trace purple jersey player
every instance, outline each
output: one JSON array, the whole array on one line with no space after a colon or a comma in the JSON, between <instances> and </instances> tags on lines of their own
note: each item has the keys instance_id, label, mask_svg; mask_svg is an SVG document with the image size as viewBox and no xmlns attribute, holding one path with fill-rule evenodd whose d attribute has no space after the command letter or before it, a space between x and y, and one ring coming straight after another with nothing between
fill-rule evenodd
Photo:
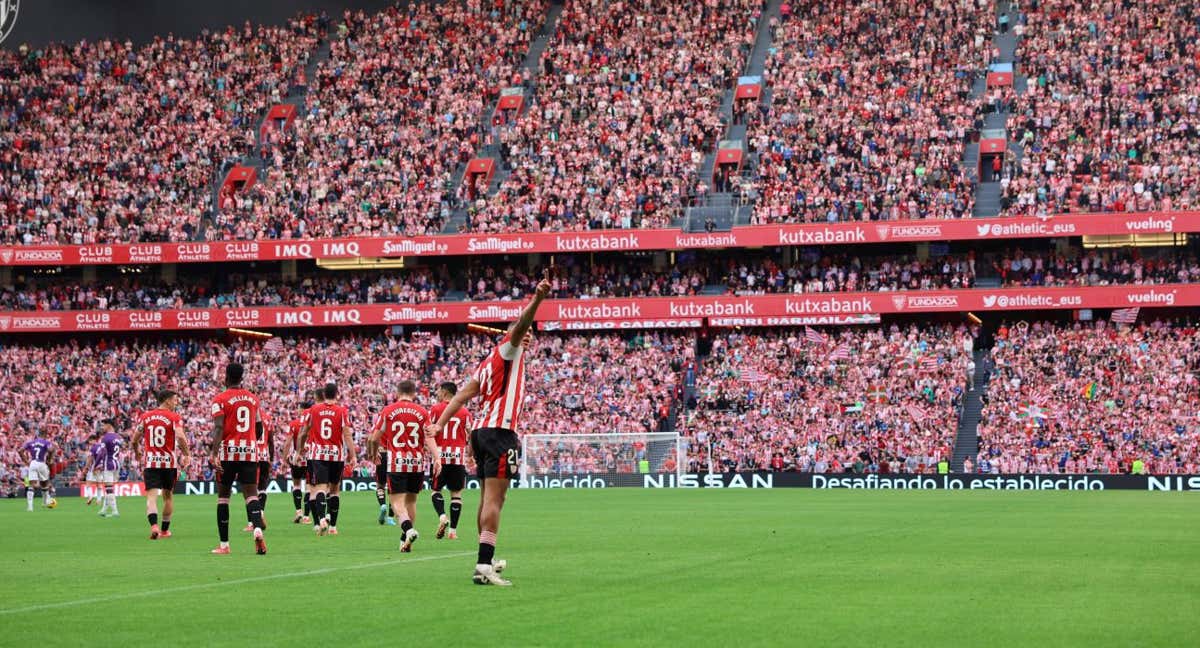
<instances>
[{"instance_id":1,"label":"purple jersey player","mask_svg":"<svg viewBox=\"0 0 1200 648\"><path fill-rule=\"evenodd\" d=\"M88 467L94 474L96 481L100 482L103 494L102 506L99 515L104 518L110 515L114 517L119 516L116 502L114 485L117 479L124 439L115 433L113 422L107 419L101 422L101 435L98 443L93 448L93 455Z\"/></svg>"},{"instance_id":2,"label":"purple jersey player","mask_svg":"<svg viewBox=\"0 0 1200 648\"><path fill-rule=\"evenodd\" d=\"M54 450L52 442L35 435L35 437L24 444L21 449L22 454L28 463L28 478L29 484L26 488L27 511L32 511L35 492L40 493L43 499L43 506L49 507L52 501L49 462Z\"/></svg>"}]
</instances>

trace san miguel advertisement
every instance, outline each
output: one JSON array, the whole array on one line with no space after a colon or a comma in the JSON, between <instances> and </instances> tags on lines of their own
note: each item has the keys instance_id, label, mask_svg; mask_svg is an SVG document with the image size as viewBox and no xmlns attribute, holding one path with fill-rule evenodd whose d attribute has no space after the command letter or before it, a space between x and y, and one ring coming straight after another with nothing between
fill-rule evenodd
<instances>
[{"instance_id":1,"label":"san miguel advertisement","mask_svg":"<svg viewBox=\"0 0 1200 648\"><path fill-rule=\"evenodd\" d=\"M974 240L1200 232L1200 212L1143 212L1139 213L1064 215L1045 217L792 224L743 226L728 232L686 233L678 229L581 231L474 235L469 234L404 238L363 238L165 243L0 247L0 263L21 266L182 263L208 262L532 253L578 253L623 251L824 245L951 240Z\"/></svg>"},{"instance_id":2,"label":"san miguel advertisement","mask_svg":"<svg viewBox=\"0 0 1200 648\"><path fill-rule=\"evenodd\" d=\"M548 301L538 312L539 326L545 330L578 330L636 328L696 328L706 319L714 326L772 326L802 323L831 324L868 323L881 314L903 313L1149 307L1188 307L1200 305L1200 284L1162 284L1150 286L1109 286L1087 287L979 289L869 293L818 293L801 295L713 296ZM288 328L444 324L511 321L518 317L523 304L513 302L436 302L421 304L381 304L305 307L278 307L141 311L32 311L0 312L0 333L169 330L244 328Z\"/></svg>"},{"instance_id":3,"label":"san miguel advertisement","mask_svg":"<svg viewBox=\"0 0 1200 648\"><path fill-rule=\"evenodd\" d=\"M541 489L560 488L609 488L620 487L653 489L662 488L762 489L789 488L883 490L1059 491L1133 490L1155 492L1183 492L1200 491L1200 475L1018 474L951 474L941 475L741 472L737 473L663 474L617 474L613 473L534 475L512 481L512 487ZM176 493L188 495L216 495L216 483L207 481L185 481L176 485ZM341 487L343 492L374 491L377 483L369 478L342 479ZM141 482L119 482L115 490L118 496L142 496ZM267 493L290 492L292 485L290 481L280 478L268 483ZM79 488L58 488L58 494L64 496L80 495ZM478 480L470 478L465 486L470 489L479 488ZM85 487L84 495L96 495L94 486Z\"/></svg>"}]
</instances>

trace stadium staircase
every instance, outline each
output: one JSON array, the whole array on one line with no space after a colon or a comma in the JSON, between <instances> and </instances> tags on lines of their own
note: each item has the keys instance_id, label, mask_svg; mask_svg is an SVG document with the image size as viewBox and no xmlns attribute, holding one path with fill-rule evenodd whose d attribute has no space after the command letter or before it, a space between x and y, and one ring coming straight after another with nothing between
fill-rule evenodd
<instances>
[{"instance_id":1,"label":"stadium staircase","mask_svg":"<svg viewBox=\"0 0 1200 648\"><path fill-rule=\"evenodd\" d=\"M555 32L564 7L561 1L557 0L550 4L542 30L533 40L522 64L523 68L529 71L530 83L525 89L523 111L528 111L535 103L537 83L542 71L541 58ZM484 138L474 158L484 158L493 160L495 172L488 187L488 194L493 196L510 174L511 168L503 161L499 142L486 142L492 117L497 109L499 98L489 104L481 120ZM466 206L460 206L454 210L450 218L443 227L443 233L457 233L459 229L466 221L468 212ZM457 196L464 180L467 165L461 165L454 173L448 193L452 196Z\"/></svg>"},{"instance_id":2,"label":"stadium staircase","mask_svg":"<svg viewBox=\"0 0 1200 648\"><path fill-rule=\"evenodd\" d=\"M990 353L984 349L976 349L973 354L976 365L976 371L972 379L974 388L966 394L960 418L951 463L951 470L957 472L962 470L964 460L968 457L974 457L978 452L978 426L981 418L982 396L986 391L991 375Z\"/></svg>"},{"instance_id":3,"label":"stadium staircase","mask_svg":"<svg viewBox=\"0 0 1200 648\"><path fill-rule=\"evenodd\" d=\"M977 169L979 174L973 217L994 217L1000 215L1002 191L998 177L992 177L991 171L980 167L979 142L968 145L963 164L969 169ZM1007 15L1009 28L1004 34L997 29L993 37L993 43L1000 54L992 63L1014 63L1017 40L1012 28L1016 25L1019 12L1008 0L1000 0L996 6L996 20L994 24L998 26L1000 16ZM1007 122L1009 115L1009 106L1004 105L998 110L985 113L981 133L1001 133L1007 141ZM1025 91L1027 80L1018 70L1013 73L1014 90L1019 94ZM986 77L976 81L972 91L975 97L986 96ZM1019 162L1023 152L1019 144L1009 141L1006 148Z\"/></svg>"},{"instance_id":4,"label":"stadium staircase","mask_svg":"<svg viewBox=\"0 0 1200 648\"><path fill-rule=\"evenodd\" d=\"M257 168L260 177L264 176L267 163L261 156L263 127L273 106L268 106L258 120L258 124L255 130L255 141L247 154L236 160L227 160L222 166L213 182L211 212L202 220L194 240L204 240L208 229L212 224L212 218L220 209L220 193L228 173L235 166L249 166ZM316 72L320 64L328 60L331 54L331 45L329 37L330 27L326 24L324 30L319 35L318 47L306 63L304 71L308 87L290 86L287 94L280 103L295 106L297 110L297 120L302 119L306 112L306 100L308 91L316 81Z\"/></svg>"},{"instance_id":5,"label":"stadium staircase","mask_svg":"<svg viewBox=\"0 0 1200 648\"><path fill-rule=\"evenodd\" d=\"M748 224L752 209L751 205L740 204L737 195L731 192L712 192L703 203L688 208L683 225L690 232L705 231L708 219L712 220L717 231L728 231L736 224ZM779 18L782 0L769 0L758 22L755 41L742 76L762 76L773 38L770 27L771 18ZM747 142L747 126L742 123L734 123L733 112L734 97L737 89L734 82L724 93L720 107L720 118L727 127L722 139ZM716 162L716 141L706 155L697 174L711 184ZM742 173L747 174L754 164L748 153L743 159ZM764 86L759 101L766 105L770 104L770 90Z\"/></svg>"}]
</instances>

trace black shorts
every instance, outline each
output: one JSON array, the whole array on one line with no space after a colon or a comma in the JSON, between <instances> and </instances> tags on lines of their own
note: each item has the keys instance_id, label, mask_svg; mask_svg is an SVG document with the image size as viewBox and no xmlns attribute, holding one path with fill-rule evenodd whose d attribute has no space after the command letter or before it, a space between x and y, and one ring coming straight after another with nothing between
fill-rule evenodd
<instances>
[{"instance_id":1,"label":"black shorts","mask_svg":"<svg viewBox=\"0 0 1200 648\"><path fill-rule=\"evenodd\" d=\"M258 480L258 461L222 461L219 485L226 488L232 486L235 480L243 489L248 485L256 485Z\"/></svg>"},{"instance_id":2,"label":"black shorts","mask_svg":"<svg viewBox=\"0 0 1200 648\"><path fill-rule=\"evenodd\" d=\"M308 469L308 482L311 485L324 484L340 484L342 474L344 467L344 462L340 461L309 460L307 463Z\"/></svg>"},{"instance_id":3,"label":"black shorts","mask_svg":"<svg viewBox=\"0 0 1200 648\"><path fill-rule=\"evenodd\" d=\"M160 489L172 493L178 477L178 470L174 468L146 468L143 474L144 487L146 490L155 489Z\"/></svg>"},{"instance_id":4,"label":"black shorts","mask_svg":"<svg viewBox=\"0 0 1200 648\"><path fill-rule=\"evenodd\" d=\"M291 479L293 483L293 487L298 487L299 482L307 479L307 467L303 466L291 465Z\"/></svg>"},{"instance_id":5,"label":"black shorts","mask_svg":"<svg viewBox=\"0 0 1200 648\"><path fill-rule=\"evenodd\" d=\"M257 484L260 491L262 491L266 489L270 480L271 472L270 462L264 461L260 461L258 464L258 473Z\"/></svg>"},{"instance_id":6,"label":"black shorts","mask_svg":"<svg viewBox=\"0 0 1200 648\"><path fill-rule=\"evenodd\" d=\"M460 491L464 489L466 480L466 467L462 465L443 465L440 474L432 479L431 485L431 489L437 491L446 488L452 491Z\"/></svg>"},{"instance_id":7,"label":"black shorts","mask_svg":"<svg viewBox=\"0 0 1200 648\"><path fill-rule=\"evenodd\" d=\"M388 473L388 480L389 492L392 494L399 494L403 493L416 494L421 492L423 486L424 476L424 472L413 472L409 473Z\"/></svg>"},{"instance_id":8,"label":"black shorts","mask_svg":"<svg viewBox=\"0 0 1200 648\"><path fill-rule=\"evenodd\" d=\"M513 479L518 477L520 457L520 442L515 432L501 428L478 428L471 433L470 446L476 465L476 472L479 479L490 478Z\"/></svg>"}]
</instances>

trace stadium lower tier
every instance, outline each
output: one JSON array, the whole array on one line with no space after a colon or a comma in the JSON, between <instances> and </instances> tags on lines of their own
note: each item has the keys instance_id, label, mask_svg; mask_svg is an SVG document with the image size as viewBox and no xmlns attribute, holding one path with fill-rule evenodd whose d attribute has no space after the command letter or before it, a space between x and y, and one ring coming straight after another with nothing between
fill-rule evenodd
<instances>
[{"instance_id":1,"label":"stadium lower tier","mask_svg":"<svg viewBox=\"0 0 1200 648\"><path fill-rule=\"evenodd\" d=\"M545 434L592 434L678 431L687 444L686 469L691 472L764 470L836 473L932 473L976 433L960 422L966 413L982 413L977 448L967 447L966 471L998 473L1197 473L1200 431L1200 336L1189 320L1136 324L1025 322L995 327L899 323L832 329L728 329L724 332L539 333L528 355L521 432ZM247 366L246 386L261 396L276 448L287 448L287 428L313 390L332 380L340 385L363 460L346 471L372 471L362 446L379 410L392 399L399 380L414 378L426 405L441 381L463 382L496 340L491 336L442 332L431 334L272 338L266 342L205 337L31 343L10 337L0 348L0 370L14 405L0 425L0 484L10 494L23 478L20 447L36 433L55 442L59 452L53 462L62 482L74 483L99 421L110 418L123 433L162 389L181 394L180 414L195 458L208 452L210 400L220 391L224 365L235 360ZM564 442L528 459L534 475L635 471L646 456L645 447ZM131 453L120 471L126 479L141 477L136 453ZM184 469L191 478L210 478L205 462L194 461ZM287 475L286 451L277 452L272 473ZM673 472L675 465L662 456L654 458L653 471Z\"/></svg>"}]
</instances>

